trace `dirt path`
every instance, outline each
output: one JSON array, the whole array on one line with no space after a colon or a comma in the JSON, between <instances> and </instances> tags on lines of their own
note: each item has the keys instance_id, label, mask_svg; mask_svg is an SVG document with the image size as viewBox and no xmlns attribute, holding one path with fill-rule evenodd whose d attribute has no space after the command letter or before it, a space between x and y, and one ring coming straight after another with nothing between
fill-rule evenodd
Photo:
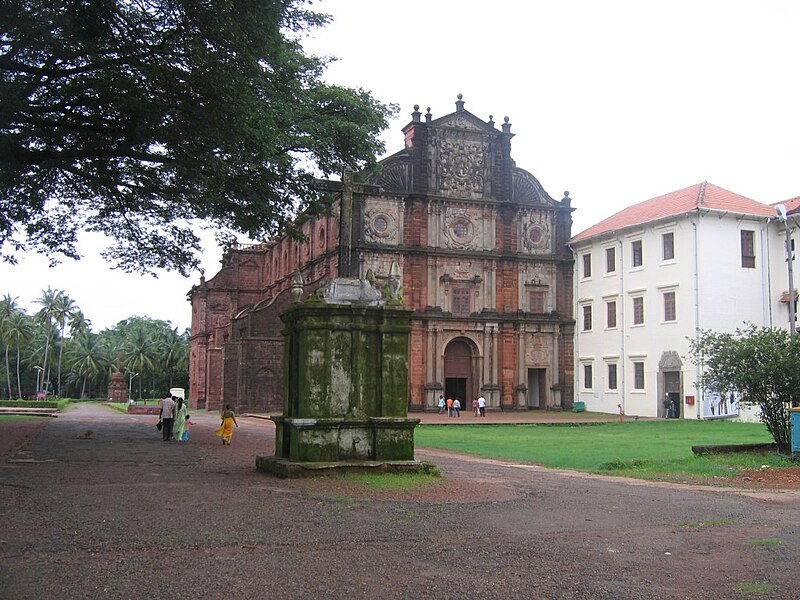
<instances>
[{"instance_id":1,"label":"dirt path","mask_svg":"<svg viewBox=\"0 0 800 600\"><path fill-rule=\"evenodd\" d=\"M418 456L439 464L444 477L428 489L406 494L364 492L334 481L283 481L254 470L254 455L272 452L273 430L270 422L242 418L231 447L223 446L211 432L219 419L199 413L188 444L162 443L153 418L123 415L101 406L83 405L45 424L31 440L0 466L0 596L7 598L221 598L241 595L252 598L610 598L621 599L798 598L796 569L800 556L800 493L793 491L733 490L653 484L548 470L530 465L466 458L440 451L418 450ZM741 593L744 585L757 585L758 597Z\"/></svg>"}]
</instances>

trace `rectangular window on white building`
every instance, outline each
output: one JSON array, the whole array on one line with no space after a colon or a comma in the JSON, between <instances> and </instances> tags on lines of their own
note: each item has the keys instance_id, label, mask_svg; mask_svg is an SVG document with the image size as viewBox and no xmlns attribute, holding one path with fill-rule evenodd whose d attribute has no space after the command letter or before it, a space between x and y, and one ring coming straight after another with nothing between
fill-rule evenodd
<instances>
[{"instance_id":1,"label":"rectangular window on white building","mask_svg":"<svg viewBox=\"0 0 800 600\"><path fill-rule=\"evenodd\" d=\"M585 305L582 307L583 319L583 331L588 331L592 330L592 305Z\"/></svg>"},{"instance_id":2,"label":"rectangular window on white building","mask_svg":"<svg viewBox=\"0 0 800 600\"><path fill-rule=\"evenodd\" d=\"M609 329L613 329L617 327L617 302L613 300L606 303L606 315L607 319L606 326Z\"/></svg>"},{"instance_id":3,"label":"rectangular window on white building","mask_svg":"<svg viewBox=\"0 0 800 600\"><path fill-rule=\"evenodd\" d=\"M592 374L593 369L591 364L583 364L583 388L589 390L593 388L593 372Z\"/></svg>"},{"instance_id":4,"label":"rectangular window on white building","mask_svg":"<svg viewBox=\"0 0 800 600\"><path fill-rule=\"evenodd\" d=\"M643 253L642 240L636 240L631 243L632 257L632 267L641 267L643 263Z\"/></svg>"},{"instance_id":5,"label":"rectangular window on white building","mask_svg":"<svg viewBox=\"0 0 800 600\"><path fill-rule=\"evenodd\" d=\"M591 254L587 253L582 255L582 278L590 278L592 274L592 269Z\"/></svg>"},{"instance_id":6,"label":"rectangular window on white building","mask_svg":"<svg viewBox=\"0 0 800 600\"><path fill-rule=\"evenodd\" d=\"M633 325L644 325L644 300L643 296L637 296L632 299L633 307Z\"/></svg>"},{"instance_id":7,"label":"rectangular window on white building","mask_svg":"<svg viewBox=\"0 0 800 600\"><path fill-rule=\"evenodd\" d=\"M670 322L676 320L676 295L674 291L670 291L668 292L664 292L663 296L664 306L664 321Z\"/></svg>"},{"instance_id":8,"label":"rectangular window on white building","mask_svg":"<svg viewBox=\"0 0 800 600\"><path fill-rule=\"evenodd\" d=\"M672 232L662 234L662 259L665 261L672 260L675 258L674 237L674 233Z\"/></svg>"},{"instance_id":9,"label":"rectangular window on white building","mask_svg":"<svg viewBox=\"0 0 800 600\"><path fill-rule=\"evenodd\" d=\"M644 362L638 361L633 361L634 373L634 389L639 390L645 390L645 366Z\"/></svg>"},{"instance_id":10,"label":"rectangular window on white building","mask_svg":"<svg viewBox=\"0 0 800 600\"><path fill-rule=\"evenodd\" d=\"M616 270L616 266L615 247L610 247L605 250L606 264L606 273L614 273Z\"/></svg>"},{"instance_id":11,"label":"rectangular window on white building","mask_svg":"<svg viewBox=\"0 0 800 600\"><path fill-rule=\"evenodd\" d=\"M754 235L754 231L750 230L740 230L741 244L741 262L742 268L755 268L755 256Z\"/></svg>"},{"instance_id":12,"label":"rectangular window on white building","mask_svg":"<svg viewBox=\"0 0 800 600\"><path fill-rule=\"evenodd\" d=\"M607 386L609 390L617 390L617 363L609 363L607 366L608 375Z\"/></svg>"}]
</instances>

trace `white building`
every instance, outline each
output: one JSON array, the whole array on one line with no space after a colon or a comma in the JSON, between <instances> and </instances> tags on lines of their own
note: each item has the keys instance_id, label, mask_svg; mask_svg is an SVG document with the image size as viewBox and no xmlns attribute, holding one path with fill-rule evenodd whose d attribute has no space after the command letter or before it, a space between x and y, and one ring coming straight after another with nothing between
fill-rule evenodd
<instances>
[{"instance_id":1,"label":"white building","mask_svg":"<svg viewBox=\"0 0 800 600\"><path fill-rule=\"evenodd\" d=\"M575 400L584 402L587 410L649 417L710 418L737 413L736 398L703 397L697 386L699 371L689 357L690 340L698 330L732 331L748 322L761 326L788 326L788 286L784 244L785 224L777 219L774 207L743 197L706 182L633 205L571 238L575 260ZM799 202L786 203L791 213Z\"/></svg>"}]
</instances>

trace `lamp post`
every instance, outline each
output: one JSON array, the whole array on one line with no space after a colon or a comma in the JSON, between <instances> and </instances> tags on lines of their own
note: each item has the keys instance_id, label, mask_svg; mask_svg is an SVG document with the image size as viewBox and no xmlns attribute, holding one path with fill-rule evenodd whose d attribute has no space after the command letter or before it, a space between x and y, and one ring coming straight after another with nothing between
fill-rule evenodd
<instances>
[{"instance_id":1,"label":"lamp post","mask_svg":"<svg viewBox=\"0 0 800 600\"><path fill-rule=\"evenodd\" d=\"M35 364L34 369L35 369L37 374L36 377L37 377L36 384L36 391L37 397L40 390L40 377L44 371L43 367L36 365Z\"/></svg>"},{"instance_id":2,"label":"lamp post","mask_svg":"<svg viewBox=\"0 0 800 600\"><path fill-rule=\"evenodd\" d=\"M132 379L139 375L139 373L131 373L129 376L129 389L128 396L129 402L131 402L132 384Z\"/></svg>"},{"instance_id":3,"label":"lamp post","mask_svg":"<svg viewBox=\"0 0 800 600\"><path fill-rule=\"evenodd\" d=\"M795 334L795 311L796 301L793 280L793 258L791 244L791 238L786 207L782 204L776 204L775 209L777 217L784 223L785 229L785 244L788 273L788 283L789 289L788 293L789 309L789 326L790 338L793 338Z\"/></svg>"}]
</instances>

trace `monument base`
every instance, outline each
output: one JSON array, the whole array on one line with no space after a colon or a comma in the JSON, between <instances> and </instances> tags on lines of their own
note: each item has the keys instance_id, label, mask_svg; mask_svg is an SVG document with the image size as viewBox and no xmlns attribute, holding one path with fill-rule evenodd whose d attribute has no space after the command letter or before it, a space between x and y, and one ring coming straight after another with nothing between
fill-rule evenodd
<instances>
[{"instance_id":1,"label":"monument base","mask_svg":"<svg viewBox=\"0 0 800 600\"><path fill-rule=\"evenodd\" d=\"M258 470L266 472L285 478L300 478L320 476L344 473L361 473L365 472L380 473L416 473L428 468L419 461L348 461L320 462L294 461L274 456L256 456L256 466Z\"/></svg>"}]
</instances>

